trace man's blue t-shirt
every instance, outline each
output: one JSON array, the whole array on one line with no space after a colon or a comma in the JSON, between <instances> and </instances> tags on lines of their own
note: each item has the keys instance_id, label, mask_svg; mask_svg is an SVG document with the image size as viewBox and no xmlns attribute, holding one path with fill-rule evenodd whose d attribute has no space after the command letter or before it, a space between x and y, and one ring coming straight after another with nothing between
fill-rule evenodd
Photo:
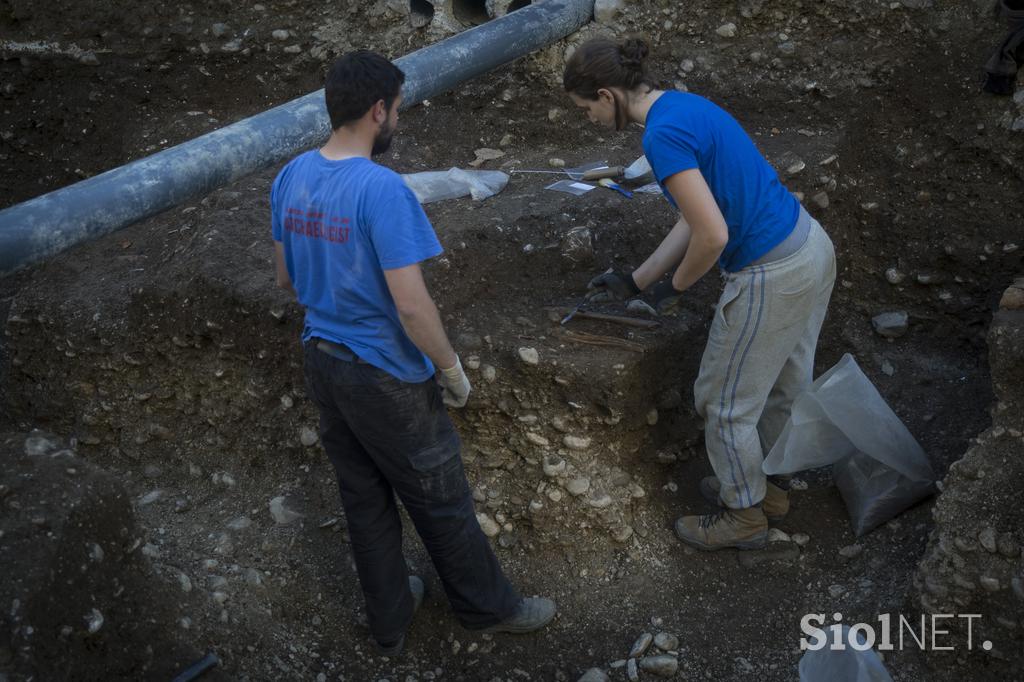
<instances>
[{"instance_id":1,"label":"man's blue t-shirt","mask_svg":"<svg viewBox=\"0 0 1024 682\"><path fill-rule=\"evenodd\" d=\"M306 308L303 342L314 336L345 345L368 363L385 370L404 382L423 382L434 374L433 363L413 344L402 327L384 276L384 270L401 268L439 255L443 251L432 227L414 195L399 175L363 157L331 161L314 149L292 160L278 175L271 190L272 236L283 244L287 269L300 303Z\"/></svg>"},{"instance_id":2,"label":"man's blue t-shirt","mask_svg":"<svg viewBox=\"0 0 1024 682\"><path fill-rule=\"evenodd\" d=\"M729 240L718 262L725 271L735 272L763 256L785 239L795 226L799 213L799 202L781 183L777 175L736 120L724 110L706 99L694 94L666 91L653 103L646 117L643 150L665 195L674 207L675 202L665 187L665 181L674 174L696 168L700 170L716 201L728 226Z\"/></svg>"}]
</instances>

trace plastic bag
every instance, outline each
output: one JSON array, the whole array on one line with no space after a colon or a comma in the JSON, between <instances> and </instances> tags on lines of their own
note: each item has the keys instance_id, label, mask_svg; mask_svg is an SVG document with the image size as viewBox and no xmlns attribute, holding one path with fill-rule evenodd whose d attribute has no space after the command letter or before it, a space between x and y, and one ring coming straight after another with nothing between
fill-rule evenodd
<instances>
[{"instance_id":1,"label":"plastic bag","mask_svg":"<svg viewBox=\"0 0 1024 682\"><path fill-rule=\"evenodd\" d=\"M870 648L860 652L851 646L850 627L846 625L842 627L845 650L834 650L827 646L821 649L806 651L799 662L799 682L894 682L886 669L877 652ZM863 646L868 640L859 632L854 635L857 639L858 646Z\"/></svg>"},{"instance_id":2,"label":"plastic bag","mask_svg":"<svg viewBox=\"0 0 1024 682\"><path fill-rule=\"evenodd\" d=\"M834 464L833 477L846 505L856 535L860 536L935 492L934 474L924 451L860 369L851 355L847 354L838 363L815 381L810 388L794 401L790 418L761 467L766 474L786 474Z\"/></svg>"},{"instance_id":3,"label":"plastic bag","mask_svg":"<svg viewBox=\"0 0 1024 682\"><path fill-rule=\"evenodd\" d=\"M545 189L567 193L577 196L584 194L596 188L596 186L570 180L561 180L545 187Z\"/></svg>"},{"instance_id":4,"label":"plastic bag","mask_svg":"<svg viewBox=\"0 0 1024 682\"><path fill-rule=\"evenodd\" d=\"M431 171L402 175L405 182L414 193L421 205L441 200L461 197L468 194L475 200L483 200L498 193L508 184L509 176L501 171L483 171L477 170L469 171L453 167L447 171Z\"/></svg>"},{"instance_id":5,"label":"plastic bag","mask_svg":"<svg viewBox=\"0 0 1024 682\"><path fill-rule=\"evenodd\" d=\"M645 155L641 156L624 170L624 179L638 183L647 182L654 179L653 170Z\"/></svg>"}]
</instances>

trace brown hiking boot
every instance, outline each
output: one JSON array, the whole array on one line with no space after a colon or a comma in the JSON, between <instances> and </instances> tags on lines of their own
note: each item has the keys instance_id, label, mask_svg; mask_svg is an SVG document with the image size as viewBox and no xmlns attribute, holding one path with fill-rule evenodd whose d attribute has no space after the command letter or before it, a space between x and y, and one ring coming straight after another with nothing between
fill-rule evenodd
<instances>
[{"instance_id":1,"label":"brown hiking boot","mask_svg":"<svg viewBox=\"0 0 1024 682\"><path fill-rule=\"evenodd\" d=\"M762 503L764 513L770 523L781 522L789 510L789 491L777 486L769 479L766 484L766 493ZM703 497L713 504L724 507L720 497L721 484L715 476L709 476L702 479L699 484L699 488Z\"/></svg>"},{"instance_id":2,"label":"brown hiking boot","mask_svg":"<svg viewBox=\"0 0 1024 682\"><path fill-rule=\"evenodd\" d=\"M715 514L699 516L683 516L675 522L675 530L678 537L684 542L700 549L712 551L725 548L750 549L760 549L766 546L768 525L760 504L746 509L726 509Z\"/></svg>"}]
</instances>

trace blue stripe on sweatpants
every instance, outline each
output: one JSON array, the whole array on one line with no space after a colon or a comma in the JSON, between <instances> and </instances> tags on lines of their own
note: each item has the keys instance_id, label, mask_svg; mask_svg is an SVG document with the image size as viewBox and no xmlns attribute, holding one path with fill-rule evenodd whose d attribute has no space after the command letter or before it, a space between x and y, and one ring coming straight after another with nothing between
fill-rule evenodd
<instances>
[{"instance_id":1,"label":"blue stripe on sweatpants","mask_svg":"<svg viewBox=\"0 0 1024 682\"><path fill-rule=\"evenodd\" d=\"M728 394L728 386L734 362L737 354L749 327L753 309L754 282L757 274L752 271L747 314L743 328L730 357L725 379L722 383L722 390L720 399L719 418L719 436L726 453L730 466L730 474L733 486L739 489L740 485L736 478L736 469L733 461L736 457L736 465L740 467L742 477L742 469L738 457L738 453L735 453L726 437L725 426L723 419L726 409L726 398ZM744 486L746 485L744 476Z\"/></svg>"},{"instance_id":2,"label":"blue stripe on sweatpants","mask_svg":"<svg viewBox=\"0 0 1024 682\"><path fill-rule=\"evenodd\" d=\"M765 300L765 286L766 276L764 268L759 268L754 275L760 274L761 285L760 302L753 330L741 357L736 373L730 399L729 415L727 420L729 425L731 445L738 462L741 460L736 446L734 428L732 417L735 406L736 394L745 361L756 337L761 323ZM752 497L741 465L740 468L743 481L743 488L746 493L748 507L753 505Z\"/></svg>"}]
</instances>

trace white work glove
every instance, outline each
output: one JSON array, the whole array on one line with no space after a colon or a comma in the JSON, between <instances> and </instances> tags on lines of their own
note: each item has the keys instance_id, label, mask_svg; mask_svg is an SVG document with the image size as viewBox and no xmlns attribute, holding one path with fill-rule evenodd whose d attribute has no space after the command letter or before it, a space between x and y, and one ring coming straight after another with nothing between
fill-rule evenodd
<instances>
[{"instance_id":1,"label":"white work glove","mask_svg":"<svg viewBox=\"0 0 1024 682\"><path fill-rule=\"evenodd\" d=\"M457 355L454 367L446 369L441 369L440 383L442 388L442 397L445 405L456 408L461 408L466 405L471 390L471 386Z\"/></svg>"}]
</instances>

